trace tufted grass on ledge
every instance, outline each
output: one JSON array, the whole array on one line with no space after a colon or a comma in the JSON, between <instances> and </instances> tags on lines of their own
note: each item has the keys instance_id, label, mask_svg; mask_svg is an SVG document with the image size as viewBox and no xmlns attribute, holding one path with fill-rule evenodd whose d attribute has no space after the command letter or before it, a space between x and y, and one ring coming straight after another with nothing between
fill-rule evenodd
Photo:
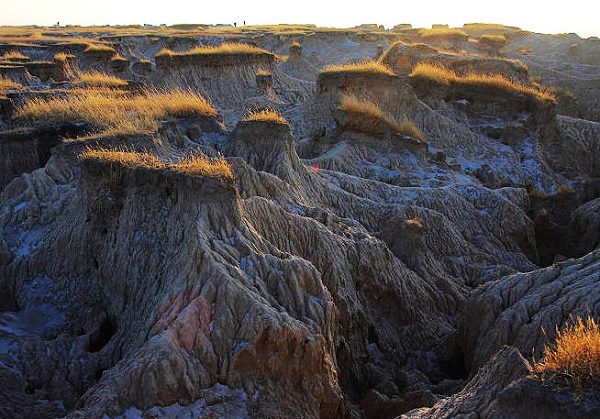
<instances>
[{"instance_id":1,"label":"tufted grass on ledge","mask_svg":"<svg viewBox=\"0 0 600 419\"><path fill-rule=\"evenodd\" d=\"M165 48L161 49L155 56L182 56L205 55L258 55L267 54L272 55L272 53L266 50L256 46L244 43L227 42L214 46L198 46L186 51L178 52Z\"/></svg>"},{"instance_id":2,"label":"tufted grass on ledge","mask_svg":"<svg viewBox=\"0 0 600 419\"><path fill-rule=\"evenodd\" d=\"M256 71L256 76L271 76L272 74L269 70L261 68Z\"/></svg>"},{"instance_id":3,"label":"tufted grass on ledge","mask_svg":"<svg viewBox=\"0 0 600 419\"><path fill-rule=\"evenodd\" d=\"M83 52L85 53L104 52L115 52L115 49L109 45L102 44L98 44L88 43L86 47Z\"/></svg>"},{"instance_id":4,"label":"tufted grass on ledge","mask_svg":"<svg viewBox=\"0 0 600 419\"><path fill-rule=\"evenodd\" d=\"M94 160L109 163L114 163L133 168L142 168L164 170L185 174L191 176L233 179L233 173L230 165L223 157L213 158L209 158L203 155L191 155L184 157L177 162L173 163L165 163L156 156L144 151L133 151L109 149L105 149L101 148L97 149L88 148L81 153L80 158L84 160Z\"/></svg>"},{"instance_id":5,"label":"tufted grass on ledge","mask_svg":"<svg viewBox=\"0 0 600 419\"><path fill-rule=\"evenodd\" d=\"M448 38L468 38L468 34L464 31L460 29L456 28L437 28L435 29L423 29L418 32L420 36L425 39Z\"/></svg>"},{"instance_id":6,"label":"tufted grass on ledge","mask_svg":"<svg viewBox=\"0 0 600 419\"><path fill-rule=\"evenodd\" d=\"M600 330L597 322L591 317L584 319L578 317L566 325L562 331L557 328L555 341L554 345L546 345L542 359L534 364L534 368L536 372L541 374L545 377L562 377L575 387L585 387L600 383Z\"/></svg>"},{"instance_id":7,"label":"tufted grass on ledge","mask_svg":"<svg viewBox=\"0 0 600 419\"><path fill-rule=\"evenodd\" d=\"M115 62L119 61L123 62L126 61L130 61L122 55L118 53L111 58L112 63L113 62Z\"/></svg>"},{"instance_id":8,"label":"tufted grass on ledge","mask_svg":"<svg viewBox=\"0 0 600 419\"><path fill-rule=\"evenodd\" d=\"M382 121L396 131L403 134L424 142L428 141L426 137L413 121L406 119L399 123L393 116L381 109L379 105L372 101L367 99L361 99L354 95L348 94L342 97L339 108L340 110L353 113Z\"/></svg>"},{"instance_id":9,"label":"tufted grass on ledge","mask_svg":"<svg viewBox=\"0 0 600 419\"><path fill-rule=\"evenodd\" d=\"M70 58L75 58L75 55L68 53L63 52L59 52L53 55L55 56L53 57L55 61L63 62L68 60Z\"/></svg>"},{"instance_id":10,"label":"tufted grass on ledge","mask_svg":"<svg viewBox=\"0 0 600 419\"><path fill-rule=\"evenodd\" d=\"M525 94L531 96L541 102L557 103L557 96L547 88L523 84L515 82L503 75L499 74L488 74L470 73L465 76L458 76L453 70L437 64L421 62L417 64L411 72L410 77L427 79L442 84L458 84L471 85L483 87L495 87L510 92Z\"/></svg>"},{"instance_id":11,"label":"tufted grass on ledge","mask_svg":"<svg viewBox=\"0 0 600 419\"><path fill-rule=\"evenodd\" d=\"M4 60L8 61L13 60L27 60L30 58L29 57L18 51L12 50L13 51L8 51L4 53L4 54L0 56L0 60Z\"/></svg>"},{"instance_id":12,"label":"tufted grass on ledge","mask_svg":"<svg viewBox=\"0 0 600 419\"><path fill-rule=\"evenodd\" d=\"M170 91L151 91L134 95L108 94L104 91L98 91L91 89L64 98L56 97L50 99L34 98L28 101L17 111L16 116L24 119L27 124L34 125L41 123L52 123L57 124L81 122L88 123L99 135L110 136L122 136L151 134L158 129L158 121L168 116L180 117L203 116L209 116L214 117L218 115L217 110L203 97L191 91L174 90Z\"/></svg>"},{"instance_id":13,"label":"tufted grass on ledge","mask_svg":"<svg viewBox=\"0 0 600 419\"><path fill-rule=\"evenodd\" d=\"M339 107L339 109L343 111L366 116L367 117L376 119L384 122L396 131L400 131L400 126L396 120L389 114L381 109L379 105L372 101L367 99L361 99L354 95L349 94L342 97Z\"/></svg>"},{"instance_id":14,"label":"tufted grass on ledge","mask_svg":"<svg viewBox=\"0 0 600 419\"><path fill-rule=\"evenodd\" d=\"M245 121L275 122L276 123L288 125L287 121L277 110L273 109L261 109L247 112L242 120Z\"/></svg>"},{"instance_id":15,"label":"tufted grass on ledge","mask_svg":"<svg viewBox=\"0 0 600 419\"><path fill-rule=\"evenodd\" d=\"M325 74L330 73L341 73L345 72L354 73L379 74L394 75L394 72L386 65L380 62L371 60L361 61L363 62L351 63L347 63L339 65L330 65L325 67L321 72Z\"/></svg>"},{"instance_id":16,"label":"tufted grass on ledge","mask_svg":"<svg viewBox=\"0 0 600 419\"><path fill-rule=\"evenodd\" d=\"M127 86L128 82L115 76L104 73L97 71L93 71L91 72L87 72L81 73L77 80L74 84L79 87L97 87L118 88Z\"/></svg>"}]
</instances>

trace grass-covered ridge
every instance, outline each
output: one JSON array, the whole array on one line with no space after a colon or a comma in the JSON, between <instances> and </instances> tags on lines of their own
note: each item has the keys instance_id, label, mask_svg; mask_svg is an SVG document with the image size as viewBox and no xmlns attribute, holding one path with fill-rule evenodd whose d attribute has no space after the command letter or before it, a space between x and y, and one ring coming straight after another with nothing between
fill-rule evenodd
<instances>
[{"instance_id":1,"label":"grass-covered ridge","mask_svg":"<svg viewBox=\"0 0 600 419\"><path fill-rule=\"evenodd\" d=\"M468 38L468 34L464 31L460 29L454 28L437 28L435 29L423 29L419 31L419 35L424 39L447 38L464 38L464 39Z\"/></svg>"},{"instance_id":2,"label":"grass-covered ridge","mask_svg":"<svg viewBox=\"0 0 600 419\"><path fill-rule=\"evenodd\" d=\"M556 95L548 89L532 85L527 85L512 81L506 76L499 74L483 74L471 73L464 76L459 76L452 70L446 67L440 65L429 63L418 63L410 74L410 77L426 79L442 84L459 84L484 87L495 87L510 92L524 94L528 95L542 102L556 103L557 99Z\"/></svg>"},{"instance_id":3,"label":"grass-covered ridge","mask_svg":"<svg viewBox=\"0 0 600 419\"><path fill-rule=\"evenodd\" d=\"M118 88L127 86L128 82L115 76L114 76L96 71L86 72L80 74L77 80L74 84L79 87L90 87L92 88L99 87Z\"/></svg>"},{"instance_id":4,"label":"grass-covered ridge","mask_svg":"<svg viewBox=\"0 0 600 419\"><path fill-rule=\"evenodd\" d=\"M156 91L133 95L113 95L91 90L77 95L68 96L64 98L57 97L47 100L39 98L35 98L25 103L17 112L17 116L34 125L40 123L65 123L84 122L89 124L101 135L112 135L121 136L146 134L156 131L159 120L168 116L182 117L193 116L217 116L218 112L207 100L194 92L177 90L169 91Z\"/></svg>"},{"instance_id":5,"label":"grass-covered ridge","mask_svg":"<svg viewBox=\"0 0 600 419\"><path fill-rule=\"evenodd\" d=\"M13 51L8 51L4 53L4 54L0 56L0 60L4 61L19 60L29 60L29 57L18 51L17 51L11 50Z\"/></svg>"},{"instance_id":6,"label":"grass-covered ridge","mask_svg":"<svg viewBox=\"0 0 600 419\"><path fill-rule=\"evenodd\" d=\"M109 163L117 164L133 168L142 168L164 170L180 173L192 176L205 177L218 177L230 179L234 177L231 167L227 161L222 157L212 159L202 155L192 155L184 157L175 163L165 163L156 156L147 152L121 150L107 149L94 149L90 148L85 150L81 153L80 158L84 160L94 160Z\"/></svg>"},{"instance_id":7,"label":"grass-covered ridge","mask_svg":"<svg viewBox=\"0 0 600 419\"><path fill-rule=\"evenodd\" d=\"M561 377L577 387L588 386L600 383L600 331L598 323L591 317L584 319L578 317L561 331L557 329L556 334L555 345L546 345L543 358L535 364L535 370L541 374Z\"/></svg>"},{"instance_id":8,"label":"grass-covered ridge","mask_svg":"<svg viewBox=\"0 0 600 419\"><path fill-rule=\"evenodd\" d=\"M354 73L377 74L394 75L394 72L386 65L380 62L371 60L354 63L348 63L337 65L326 66L321 72L322 74L339 73Z\"/></svg>"},{"instance_id":9,"label":"grass-covered ridge","mask_svg":"<svg viewBox=\"0 0 600 419\"><path fill-rule=\"evenodd\" d=\"M288 125L288 123L282 115L277 111L273 109L261 109L247 112L242 120L245 121L273 122Z\"/></svg>"},{"instance_id":10,"label":"grass-covered ridge","mask_svg":"<svg viewBox=\"0 0 600 419\"><path fill-rule=\"evenodd\" d=\"M185 157L175 163L165 163L156 156L146 152L104 149L86 149L80 156L81 159L86 159L118 164L129 167L136 168L144 168L173 171L193 176L202 176L232 178L233 173L228 162L222 157L212 159L202 155L193 155Z\"/></svg>"},{"instance_id":11,"label":"grass-covered ridge","mask_svg":"<svg viewBox=\"0 0 600 419\"><path fill-rule=\"evenodd\" d=\"M165 47L156 54L157 57L164 56L188 56L211 55L240 55L251 56L267 54L270 55L274 55L272 53L259 47L243 43L226 42L219 45L213 46L198 46L186 51L180 52L175 52Z\"/></svg>"},{"instance_id":12,"label":"grass-covered ridge","mask_svg":"<svg viewBox=\"0 0 600 419\"><path fill-rule=\"evenodd\" d=\"M115 50L112 46L104 44L100 44L89 43L86 47L83 52L85 53L108 52L114 53L116 51Z\"/></svg>"}]
</instances>

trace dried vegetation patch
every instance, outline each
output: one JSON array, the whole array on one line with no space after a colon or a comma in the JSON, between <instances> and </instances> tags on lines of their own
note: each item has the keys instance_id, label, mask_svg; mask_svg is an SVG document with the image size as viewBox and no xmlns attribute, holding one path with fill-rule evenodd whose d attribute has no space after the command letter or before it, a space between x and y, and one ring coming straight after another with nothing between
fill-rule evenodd
<instances>
[{"instance_id":1,"label":"dried vegetation patch","mask_svg":"<svg viewBox=\"0 0 600 419\"><path fill-rule=\"evenodd\" d=\"M488 74L470 73L465 76L459 76L452 70L437 64L427 63L418 63L411 73L411 77L431 80L441 84L457 84L470 85L484 87L495 87L506 91L511 92L529 95L542 102L546 102L557 103L556 95L548 89L543 87L532 85L527 85L515 82L503 75L499 74Z\"/></svg>"},{"instance_id":2,"label":"dried vegetation patch","mask_svg":"<svg viewBox=\"0 0 600 419\"><path fill-rule=\"evenodd\" d=\"M273 109L261 109L247 112L242 121L252 121L269 122L273 122L287 125L288 123L282 115L277 111Z\"/></svg>"},{"instance_id":3,"label":"dried vegetation patch","mask_svg":"<svg viewBox=\"0 0 600 419\"><path fill-rule=\"evenodd\" d=\"M39 98L35 98L25 103L17 112L17 116L32 124L41 123L65 123L84 122L89 124L101 135L125 136L130 135L141 135L153 132L158 128L158 120L168 116L180 117L201 116L217 116L218 112L207 100L194 92L177 90L169 91L156 91L133 95L109 94L105 91L90 90L63 98L54 98L47 100Z\"/></svg>"},{"instance_id":4,"label":"dried vegetation patch","mask_svg":"<svg viewBox=\"0 0 600 419\"><path fill-rule=\"evenodd\" d=\"M233 173L228 162L222 157L212 159L202 155L193 155L185 157L175 163L165 163L156 156L147 152L121 150L101 149L90 149L85 150L81 153L80 158L86 160L94 160L109 163L117 164L133 168L141 168L171 171L197 177L218 177L230 179L233 178Z\"/></svg>"},{"instance_id":5,"label":"dried vegetation patch","mask_svg":"<svg viewBox=\"0 0 600 419\"><path fill-rule=\"evenodd\" d=\"M544 357L535 364L535 371L546 376L554 377L558 376L565 378L569 383L579 387L584 387L600 383L600 330L596 321L590 317L584 319L578 317L573 321L566 325L562 331L557 328L555 344L545 346Z\"/></svg>"},{"instance_id":6,"label":"dried vegetation patch","mask_svg":"<svg viewBox=\"0 0 600 419\"><path fill-rule=\"evenodd\" d=\"M320 73L338 73L343 72L356 73L375 74L379 74L394 75L394 72L386 65L380 62L371 60L355 63L349 63L338 65L331 65L324 68Z\"/></svg>"}]
</instances>

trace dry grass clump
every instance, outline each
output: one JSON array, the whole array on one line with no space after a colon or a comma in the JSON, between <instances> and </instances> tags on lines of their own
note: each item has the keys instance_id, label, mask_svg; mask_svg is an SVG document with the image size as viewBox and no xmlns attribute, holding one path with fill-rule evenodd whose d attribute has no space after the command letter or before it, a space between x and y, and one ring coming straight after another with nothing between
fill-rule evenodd
<instances>
[{"instance_id":1,"label":"dry grass clump","mask_svg":"<svg viewBox=\"0 0 600 419\"><path fill-rule=\"evenodd\" d=\"M256 71L256 75L259 76L271 76L272 74L269 70L265 69L260 69Z\"/></svg>"},{"instance_id":2,"label":"dry grass clump","mask_svg":"<svg viewBox=\"0 0 600 419\"><path fill-rule=\"evenodd\" d=\"M84 53L105 52L115 52L114 48L108 45L102 44L90 44L92 43L86 45L88 46L83 51Z\"/></svg>"},{"instance_id":3,"label":"dry grass clump","mask_svg":"<svg viewBox=\"0 0 600 419\"><path fill-rule=\"evenodd\" d=\"M380 62L371 60L355 63L347 63L339 65L330 65L325 67L320 73L335 73L340 72L363 73L370 73L381 74L394 75L394 72L386 65Z\"/></svg>"},{"instance_id":4,"label":"dry grass clump","mask_svg":"<svg viewBox=\"0 0 600 419\"><path fill-rule=\"evenodd\" d=\"M165 47L163 47L155 56L155 57L166 56L171 56L176 55L176 53L170 49Z\"/></svg>"},{"instance_id":5,"label":"dry grass clump","mask_svg":"<svg viewBox=\"0 0 600 419\"><path fill-rule=\"evenodd\" d=\"M120 54L116 53L111 59L111 61L128 61L125 57Z\"/></svg>"},{"instance_id":6,"label":"dry grass clump","mask_svg":"<svg viewBox=\"0 0 600 419\"><path fill-rule=\"evenodd\" d=\"M343 95L339 108L340 110L365 116L374 119L383 121L395 130L400 131L400 126L396 120L389 114L382 110L378 104L367 99L361 99L353 95Z\"/></svg>"},{"instance_id":7,"label":"dry grass clump","mask_svg":"<svg viewBox=\"0 0 600 419\"><path fill-rule=\"evenodd\" d=\"M252 121L269 122L273 122L287 125L288 123L285 119L277 110L271 109L261 109L247 112L242 121Z\"/></svg>"},{"instance_id":8,"label":"dry grass clump","mask_svg":"<svg viewBox=\"0 0 600 419\"><path fill-rule=\"evenodd\" d=\"M115 163L129 167L168 170L194 176L220 177L229 179L233 178L233 174L230 164L222 157L211 159L202 155L193 155L185 157L175 163L165 163L156 156L147 152L107 149L93 149L89 148L82 152L80 156L81 159L88 159L111 163Z\"/></svg>"},{"instance_id":9,"label":"dry grass clump","mask_svg":"<svg viewBox=\"0 0 600 419\"><path fill-rule=\"evenodd\" d=\"M501 44L506 43L506 38L504 35L498 34L484 34L479 38L480 42L487 43L494 43Z\"/></svg>"},{"instance_id":10,"label":"dry grass clump","mask_svg":"<svg viewBox=\"0 0 600 419\"><path fill-rule=\"evenodd\" d=\"M63 62L66 61L71 58L74 58L75 56L71 54L63 52L59 52L54 55L54 60Z\"/></svg>"},{"instance_id":11,"label":"dry grass clump","mask_svg":"<svg viewBox=\"0 0 600 419\"><path fill-rule=\"evenodd\" d=\"M532 96L538 100L544 102L556 103L557 99L556 95L548 89L540 86L535 86L527 85L515 82L503 75L499 74L485 74L471 73L464 76L459 76L452 70L437 64L427 63L418 63L410 74L411 77L428 79L441 84L448 84L453 83L458 84L495 87L511 92L526 94Z\"/></svg>"},{"instance_id":12,"label":"dry grass clump","mask_svg":"<svg viewBox=\"0 0 600 419\"><path fill-rule=\"evenodd\" d=\"M115 76L114 76L96 71L91 72L87 72L81 73L78 79L75 83L76 86L81 87L89 87L94 88L98 87L117 88L128 86L128 82Z\"/></svg>"},{"instance_id":13,"label":"dry grass clump","mask_svg":"<svg viewBox=\"0 0 600 419\"><path fill-rule=\"evenodd\" d=\"M578 316L571 324L567 324L562 331L556 330L555 344L545 347L543 359L536 363L534 368L537 372L547 375L564 377L572 384L578 387L587 386L600 383L600 330L596 321L590 317L583 319Z\"/></svg>"},{"instance_id":14,"label":"dry grass clump","mask_svg":"<svg viewBox=\"0 0 600 419\"><path fill-rule=\"evenodd\" d=\"M210 159L201 155L193 155L191 156L185 157L176 163L168 166L170 169L193 176L200 176L233 178L233 172L230 165L222 156L215 159Z\"/></svg>"},{"instance_id":15,"label":"dry grass clump","mask_svg":"<svg viewBox=\"0 0 600 419\"><path fill-rule=\"evenodd\" d=\"M406 119L401 122L400 127L400 131L405 134L411 137L419 140L426 143L428 142L428 140L424 133L419 129L413 121Z\"/></svg>"},{"instance_id":16,"label":"dry grass clump","mask_svg":"<svg viewBox=\"0 0 600 419\"><path fill-rule=\"evenodd\" d=\"M13 81L13 80L1 77L0 78L0 98L5 98L5 95L8 90L18 89L22 87L23 86L19 83Z\"/></svg>"},{"instance_id":17,"label":"dry grass clump","mask_svg":"<svg viewBox=\"0 0 600 419\"><path fill-rule=\"evenodd\" d=\"M419 31L419 35L423 38L427 39L444 38L468 38L468 34L464 31L460 29L454 28L438 28L434 29L423 29Z\"/></svg>"},{"instance_id":18,"label":"dry grass clump","mask_svg":"<svg viewBox=\"0 0 600 419\"><path fill-rule=\"evenodd\" d=\"M165 92L161 91L148 92L132 96L126 95L114 95L91 90L87 92L62 98L57 97L46 100L41 98L35 98L25 103L17 112L17 116L33 123L39 122L46 123L59 123L85 122L91 125L100 135L113 136L141 135L155 132L158 127L158 120L170 116L180 117L191 116L217 116L218 112L208 101L194 92L177 90Z\"/></svg>"},{"instance_id":19,"label":"dry grass clump","mask_svg":"<svg viewBox=\"0 0 600 419\"><path fill-rule=\"evenodd\" d=\"M253 45L242 43L226 42L216 46L198 46L183 52L176 52L166 48L161 49L156 56L162 56L166 55L171 56L206 55L247 55L268 54L272 54L271 52Z\"/></svg>"},{"instance_id":20,"label":"dry grass clump","mask_svg":"<svg viewBox=\"0 0 600 419\"><path fill-rule=\"evenodd\" d=\"M415 124L413 121L406 119L399 123L397 121L393 116L381 109L379 105L372 101L367 99L361 99L353 95L343 95L339 108L341 110L364 116L368 118L382 121L393 129L401 133L424 142L427 142L427 138L419 128Z\"/></svg>"},{"instance_id":21,"label":"dry grass clump","mask_svg":"<svg viewBox=\"0 0 600 419\"><path fill-rule=\"evenodd\" d=\"M128 167L151 168L160 168L164 167L164 163L156 156L147 152L128 151L124 150L96 149L88 148L81 153L79 157L83 159L97 160L109 163L117 163Z\"/></svg>"},{"instance_id":22,"label":"dry grass clump","mask_svg":"<svg viewBox=\"0 0 600 419\"><path fill-rule=\"evenodd\" d=\"M0 60L9 60L7 61L14 60L27 60L30 58L18 51L12 51L8 51L1 56L0 55Z\"/></svg>"}]
</instances>

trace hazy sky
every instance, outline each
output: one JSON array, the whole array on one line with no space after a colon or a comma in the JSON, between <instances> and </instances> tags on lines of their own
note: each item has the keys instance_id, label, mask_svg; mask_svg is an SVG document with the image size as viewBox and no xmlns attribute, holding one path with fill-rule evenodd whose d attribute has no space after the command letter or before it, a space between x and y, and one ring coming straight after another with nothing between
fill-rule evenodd
<instances>
[{"instance_id":1,"label":"hazy sky","mask_svg":"<svg viewBox=\"0 0 600 419\"><path fill-rule=\"evenodd\" d=\"M398 23L411 23L415 26L429 26L433 23L445 23L456 26L471 22L491 22L518 26L524 29L547 33L575 32L582 36L600 36L600 0L497 0L493 1L457 0L425 0L395 1L369 0L360 2L317 0L274 1L224 0L201 1L181 0L0 0L0 25L22 25L26 24L51 25L58 21L62 24L120 24L143 23L159 24L192 23L231 23L246 20L247 24L290 23L314 23L321 26L349 27L362 23L377 23L390 27Z\"/></svg>"}]
</instances>

